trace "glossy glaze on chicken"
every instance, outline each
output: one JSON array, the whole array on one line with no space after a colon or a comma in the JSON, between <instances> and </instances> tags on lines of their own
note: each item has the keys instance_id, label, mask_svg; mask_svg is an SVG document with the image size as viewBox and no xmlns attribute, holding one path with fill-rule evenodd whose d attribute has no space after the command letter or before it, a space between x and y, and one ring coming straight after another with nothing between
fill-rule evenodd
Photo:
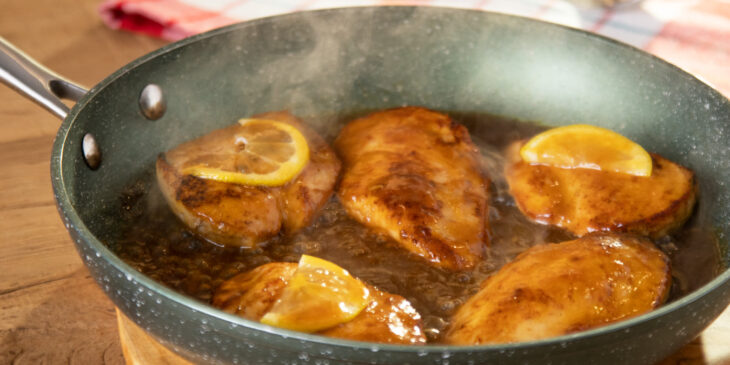
<instances>
[{"instance_id":1,"label":"glossy glaze on chicken","mask_svg":"<svg viewBox=\"0 0 730 365\"><path fill-rule=\"evenodd\" d=\"M663 304L668 295L671 282L670 268L668 258L648 240L629 235L600 233L587 235L575 240L534 246L522 253L485 281L480 290L456 311L445 339L447 343L460 345L506 343L543 339L593 328L645 313Z\"/></svg>"},{"instance_id":2,"label":"glossy glaze on chicken","mask_svg":"<svg viewBox=\"0 0 730 365\"><path fill-rule=\"evenodd\" d=\"M505 174L510 187L510 192L521 211L531 219L547 224L559 226L579 236L592 232L628 232L643 236L658 238L674 232L681 227L693 211L697 195L697 186L693 172L658 155L652 155L653 169L652 176L646 177L588 169L565 169L549 166L532 166L520 160L518 151L523 141L518 141L509 146L506 153L507 163Z\"/></svg>"},{"instance_id":3,"label":"glossy glaze on chicken","mask_svg":"<svg viewBox=\"0 0 730 365\"><path fill-rule=\"evenodd\" d=\"M374 113L348 123L339 134L334 144L345 165L338 191L338 198L350 215L363 224L375 230L383 232L408 250L437 266L458 270L472 268L484 255L488 240L487 200L489 181L479 165L479 151L473 143L466 128L444 114L417 107L406 107Z\"/></svg>"},{"instance_id":4,"label":"glossy glaze on chicken","mask_svg":"<svg viewBox=\"0 0 730 365\"><path fill-rule=\"evenodd\" d=\"M228 183L195 177L182 172L186 165L194 164L196 160L219 159L227 154L213 154L226 147L232 149L245 147L238 140L236 131L242 127L238 124L215 131L195 140L183 144L159 156L156 165L158 185L174 213L193 231L217 243L236 246L252 247L279 234L291 234L308 225L331 195L340 169L340 163L334 152L318 134L288 112L271 112L257 117L272 120L292 125L303 133L312 152L310 162L292 182L280 187L262 187ZM236 165L235 157L230 161L218 161L225 164Z\"/></svg>"},{"instance_id":5,"label":"glossy glaze on chicken","mask_svg":"<svg viewBox=\"0 0 730 365\"><path fill-rule=\"evenodd\" d=\"M370 299L364 310L351 320L314 333L324 336L363 341L402 344L425 344L426 340L419 314L405 298L381 291L369 285ZM258 267L252 270L238 275L224 282L216 291L212 304L216 307L250 320L259 321L281 295L286 285L297 269L297 263L272 262ZM314 315L325 315L321 312Z\"/></svg>"},{"instance_id":6,"label":"glossy glaze on chicken","mask_svg":"<svg viewBox=\"0 0 730 365\"><path fill-rule=\"evenodd\" d=\"M453 114L453 118L467 126L482 155L481 168L492 180L489 198L488 217L491 229L491 246L472 269L460 271L441 268L406 250L396 241L365 226L350 216L336 198L330 199L311 225L292 235L274 237L257 249L246 249L216 245L195 235L171 214L155 185L151 174L134 182L122 197L122 214L126 229L124 235L110 239L109 244L123 259L153 278L175 289L209 303L214 291L225 280L271 262L296 262L301 254L311 254L335 262L360 279L380 290L406 298L422 317L424 329L429 342L442 342L452 316L459 307L478 292L483 281L528 248L544 242L562 242L576 237L558 228L533 223L520 212L509 194L503 174L504 161L503 150L511 142L526 138L541 130L539 126L481 115L463 115ZM669 299L676 298L706 282L720 269L716 242L702 220L693 219L676 235L657 238L655 242L672 259L673 284ZM337 121L341 125L353 118L344 118ZM334 134L324 136L331 143L334 138Z\"/></svg>"}]
</instances>

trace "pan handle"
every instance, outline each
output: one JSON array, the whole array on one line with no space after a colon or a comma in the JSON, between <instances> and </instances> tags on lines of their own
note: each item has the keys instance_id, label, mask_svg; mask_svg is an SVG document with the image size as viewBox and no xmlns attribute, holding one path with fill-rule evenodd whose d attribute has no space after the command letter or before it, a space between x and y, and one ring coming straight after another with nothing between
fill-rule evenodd
<instances>
[{"instance_id":1,"label":"pan handle","mask_svg":"<svg viewBox=\"0 0 730 365\"><path fill-rule=\"evenodd\" d=\"M70 109L60 99L65 99L77 101L88 91L84 88L75 84L52 72L31 58L0 36L0 81L45 108L60 119L65 119Z\"/></svg>"}]
</instances>

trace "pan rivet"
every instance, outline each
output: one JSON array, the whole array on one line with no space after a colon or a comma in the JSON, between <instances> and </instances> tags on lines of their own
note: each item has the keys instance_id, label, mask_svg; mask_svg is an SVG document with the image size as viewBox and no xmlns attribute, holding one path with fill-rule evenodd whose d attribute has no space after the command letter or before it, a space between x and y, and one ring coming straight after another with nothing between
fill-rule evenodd
<instances>
[{"instance_id":1,"label":"pan rivet","mask_svg":"<svg viewBox=\"0 0 730 365\"><path fill-rule=\"evenodd\" d=\"M153 84L149 84L141 91L139 102L140 109L145 117L150 120L156 120L162 117L166 110L166 104L160 86Z\"/></svg>"},{"instance_id":2,"label":"pan rivet","mask_svg":"<svg viewBox=\"0 0 730 365\"><path fill-rule=\"evenodd\" d=\"M97 142L92 134L87 133L83 136L82 145L83 156L87 164L92 170L96 170L99 166L101 162L101 151Z\"/></svg>"}]
</instances>

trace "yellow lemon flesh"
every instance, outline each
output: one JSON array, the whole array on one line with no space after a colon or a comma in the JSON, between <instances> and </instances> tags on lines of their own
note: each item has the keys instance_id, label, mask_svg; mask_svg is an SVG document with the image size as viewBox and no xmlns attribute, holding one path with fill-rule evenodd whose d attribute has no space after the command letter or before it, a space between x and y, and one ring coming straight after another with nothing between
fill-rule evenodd
<instances>
[{"instance_id":1,"label":"yellow lemon flesh","mask_svg":"<svg viewBox=\"0 0 730 365\"><path fill-rule=\"evenodd\" d=\"M345 270L329 261L306 255L302 255L297 269L284 289L279 299L274 303L272 307L261 319L262 323L278 327L305 332L313 332L325 329L351 320L363 310L369 302L369 290L361 281L353 277Z\"/></svg>"},{"instance_id":2,"label":"yellow lemon flesh","mask_svg":"<svg viewBox=\"0 0 730 365\"><path fill-rule=\"evenodd\" d=\"M652 171L652 158L640 145L613 131L595 126L578 124L551 129L537 135L528 141L520 150L521 157L526 163L552 166L569 169L578 168L591 169L629 174L637 176L650 176Z\"/></svg>"},{"instance_id":3,"label":"yellow lemon flesh","mask_svg":"<svg viewBox=\"0 0 730 365\"><path fill-rule=\"evenodd\" d=\"M194 165L185 167L182 172L202 178L224 182L248 185L271 186L282 186L297 176L307 163L309 159L309 149L306 139L299 130L288 124L272 120L258 119L241 119L233 137L228 142L216 147L216 151L206 154L206 161L195 161Z\"/></svg>"}]
</instances>

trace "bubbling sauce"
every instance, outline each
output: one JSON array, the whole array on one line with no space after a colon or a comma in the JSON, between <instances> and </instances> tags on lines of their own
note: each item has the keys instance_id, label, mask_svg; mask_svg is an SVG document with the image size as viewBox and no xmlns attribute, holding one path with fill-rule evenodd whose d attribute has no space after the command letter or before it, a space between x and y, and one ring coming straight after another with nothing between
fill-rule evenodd
<instances>
[{"instance_id":1,"label":"bubbling sauce","mask_svg":"<svg viewBox=\"0 0 730 365\"><path fill-rule=\"evenodd\" d=\"M277 237L256 249L220 246L195 235L175 217L166 204L155 182L153 165L145 176L130 184L120 197L122 228L118 237L106 240L108 245L123 260L151 278L175 290L209 304L215 288L228 278L269 262L297 262L302 254L320 257L338 264L360 279L382 290L402 296L409 300L422 316L429 342L439 342L453 311L479 290L480 283L520 253L536 244L569 240L576 237L560 229L530 222L519 211L510 195L502 173L504 161L502 150L513 141L529 137L545 129L539 125L486 115L448 113L468 128L483 157L483 167L491 180L489 216L491 244L484 259L472 271L454 272L429 265L425 260L401 248L395 241L375 233L349 217L333 195L312 224L291 237ZM679 233L659 239L655 242L672 260L673 284L670 301L698 288L713 278L722 270L717 241L708 226L695 214ZM333 130L325 138L331 142L337 130Z\"/></svg>"}]
</instances>

